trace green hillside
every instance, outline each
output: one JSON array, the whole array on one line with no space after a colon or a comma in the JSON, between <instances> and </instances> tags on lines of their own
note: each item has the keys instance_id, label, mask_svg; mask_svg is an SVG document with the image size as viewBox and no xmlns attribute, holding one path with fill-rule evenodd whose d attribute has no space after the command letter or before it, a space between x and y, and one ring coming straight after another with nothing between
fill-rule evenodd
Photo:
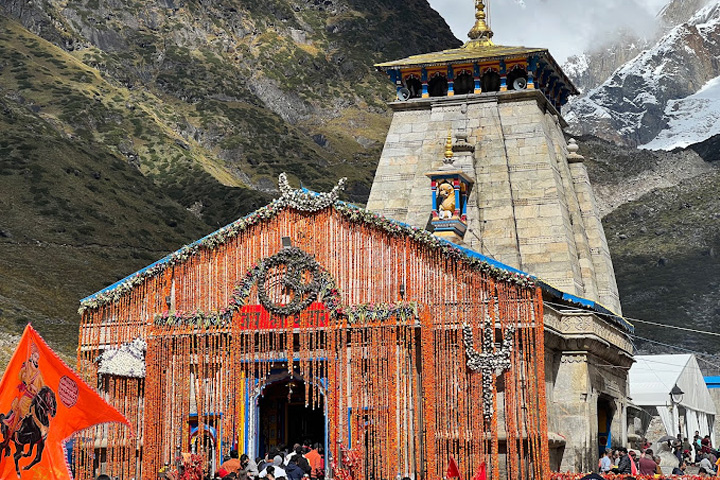
<instances>
[{"instance_id":1,"label":"green hillside","mask_svg":"<svg viewBox=\"0 0 720 480\"><path fill-rule=\"evenodd\" d=\"M278 173L287 172L293 181L320 190L330 189L342 175L349 178L346 199L365 202L390 119L384 103L392 94L392 85L371 67L377 61L459 44L437 13L422 0L401 4L390 1L311 2L299 4L276 0L266 2L218 1L109 2L72 0L61 3L0 1L0 258L0 332L17 334L29 321L62 353L73 357L77 341L77 301L180 247L264 204L274 196ZM0 343L0 361L11 343Z\"/></svg>"}]
</instances>

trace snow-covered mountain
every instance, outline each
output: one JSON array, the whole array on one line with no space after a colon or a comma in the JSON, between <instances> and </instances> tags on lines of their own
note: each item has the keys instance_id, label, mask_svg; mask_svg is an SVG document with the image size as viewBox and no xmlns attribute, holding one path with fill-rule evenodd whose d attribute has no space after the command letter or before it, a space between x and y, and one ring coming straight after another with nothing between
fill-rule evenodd
<instances>
[{"instance_id":1,"label":"snow-covered mountain","mask_svg":"<svg viewBox=\"0 0 720 480\"><path fill-rule=\"evenodd\" d=\"M669 101L665 109L667 120L667 127L660 132L653 140L643 145L642 148L657 150L671 150L677 148L684 148L703 141L713 136L720 134L720 77L715 77L696 93L683 99Z\"/></svg>"},{"instance_id":2,"label":"snow-covered mountain","mask_svg":"<svg viewBox=\"0 0 720 480\"><path fill-rule=\"evenodd\" d=\"M714 81L720 74L720 0L696 0L688 2L674 0L659 14L659 21L666 25L660 32L658 40L616 70L601 84L570 103L563 114L576 134L592 134L633 145L667 149L702 141L720 132L707 117L720 115L720 80ZM688 8L701 7L687 20L669 29L667 22L681 18L689 12ZM578 73L570 66L570 73L578 78ZM586 59L585 64L594 65L598 62Z\"/></svg>"}]
</instances>

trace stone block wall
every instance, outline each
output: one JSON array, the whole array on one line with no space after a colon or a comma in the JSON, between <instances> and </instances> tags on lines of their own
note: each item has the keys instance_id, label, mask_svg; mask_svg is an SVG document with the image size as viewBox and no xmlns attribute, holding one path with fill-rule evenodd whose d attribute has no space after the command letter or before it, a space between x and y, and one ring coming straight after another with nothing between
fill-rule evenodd
<instances>
[{"instance_id":1,"label":"stone block wall","mask_svg":"<svg viewBox=\"0 0 720 480\"><path fill-rule=\"evenodd\" d=\"M540 91L527 90L496 93L413 100L393 103L394 115L369 198L368 209L400 221L423 228L427 226L432 210L430 183L425 173L441 168L445 141L449 132L454 133L456 151L454 167L461 169L476 181L468 199L468 229L462 241L464 245L506 264L536 275L560 290L599 302L619 314L620 307L610 255L585 168L582 163L570 164L560 119ZM458 137L467 138L468 149L458 149Z\"/></svg>"},{"instance_id":2,"label":"stone block wall","mask_svg":"<svg viewBox=\"0 0 720 480\"><path fill-rule=\"evenodd\" d=\"M584 313L568 313L546 306L544 315L546 328L545 344L546 390L547 397L549 437L563 439L551 445L551 468L556 471L586 472L595 470L599 457L599 406L601 402L612 410L610 434L612 446L626 446L628 441L627 429L628 385L627 371L632 363L632 347L628 337L623 331L595 315Z\"/></svg>"}]
</instances>

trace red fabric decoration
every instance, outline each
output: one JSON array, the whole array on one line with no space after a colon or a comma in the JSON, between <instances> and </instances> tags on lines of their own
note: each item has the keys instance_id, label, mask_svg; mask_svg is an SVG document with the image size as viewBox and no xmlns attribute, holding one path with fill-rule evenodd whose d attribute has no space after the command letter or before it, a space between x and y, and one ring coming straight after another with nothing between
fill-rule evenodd
<instances>
[{"instance_id":1,"label":"red fabric decoration","mask_svg":"<svg viewBox=\"0 0 720 480\"><path fill-rule=\"evenodd\" d=\"M448 467L446 473L446 478L459 478L460 476L459 470L457 464L452 456L450 459Z\"/></svg>"},{"instance_id":2,"label":"red fabric decoration","mask_svg":"<svg viewBox=\"0 0 720 480\"><path fill-rule=\"evenodd\" d=\"M477 472L473 478L473 480L487 480L487 475L486 462L482 462L479 467L479 468Z\"/></svg>"}]
</instances>

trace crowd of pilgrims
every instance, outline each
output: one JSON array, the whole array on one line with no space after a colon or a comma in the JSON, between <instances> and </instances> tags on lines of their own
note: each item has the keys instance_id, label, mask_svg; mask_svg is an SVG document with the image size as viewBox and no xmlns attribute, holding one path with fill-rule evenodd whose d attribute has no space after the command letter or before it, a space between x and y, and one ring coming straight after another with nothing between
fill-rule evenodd
<instances>
[{"instance_id":1,"label":"crowd of pilgrims","mask_svg":"<svg viewBox=\"0 0 720 480\"><path fill-rule=\"evenodd\" d=\"M702 438L697 430L691 443L679 433L675 440L667 439L667 447L673 454L677 460L677 465L673 467L671 475L685 475L687 466L692 465L698 469L698 476L713 476L717 474L720 452L714 448L709 434ZM599 473L604 474L614 473L619 474L633 474L633 463L638 474L653 476L660 479L663 475L660 468L661 458L650 448L651 444L644 438L639 448L639 454L634 450L629 450L623 447L615 449L606 449L599 462Z\"/></svg>"},{"instance_id":2,"label":"crowd of pilgrims","mask_svg":"<svg viewBox=\"0 0 720 480\"><path fill-rule=\"evenodd\" d=\"M302 445L296 443L290 451L272 448L268 451L264 458L259 457L253 460L245 454L238 457L238 452L233 450L221 465L214 477L226 480L255 480L259 479L274 480L324 480L325 466L322 444L316 443L312 446L309 440Z\"/></svg>"}]
</instances>

